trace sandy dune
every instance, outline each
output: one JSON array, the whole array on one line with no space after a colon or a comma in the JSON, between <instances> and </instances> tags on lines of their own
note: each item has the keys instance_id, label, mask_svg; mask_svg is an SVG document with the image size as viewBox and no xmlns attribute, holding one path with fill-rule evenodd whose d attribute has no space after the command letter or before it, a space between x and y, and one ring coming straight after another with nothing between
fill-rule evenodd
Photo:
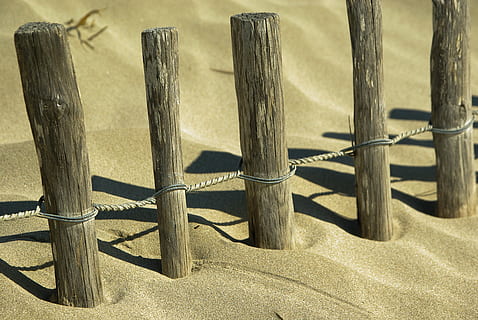
<instances>
[{"instance_id":1,"label":"sandy dune","mask_svg":"<svg viewBox=\"0 0 478 320\"><path fill-rule=\"evenodd\" d=\"M478 319L478 216L452 220L433 217L436 192L434 173L435 160L431 133L406 140L390 150L395 237L391 242L376 242L359 238L356 217L353 158L344 158L300 167L291 181L296 215L298 249L291 251L260 250L249 245L243 181L236 180L188 195L189 224L195 270L190 277L173 281L158 273L160 257L155 208L151 207L120 213L100 213L96 222L106 302L95 309L68 308L47 301L55 284L47 221L37 218L0 223L0 318L6 319ZM291 159L349 147L348 119L353 113L351 53L345 2L336 0L272 1L111 1L63 1L17 0L0 2L0 113L0 214L33 208L42 191L37 159L25 108L13 39L14 30L29 21L63 22L79 18L91 9L106 8L95 20L95 29L81 31L86 36L106 25L107 29L92 41L94 51L80 43L73 32L69 39L83 103L95 203L115 203L144 198L154 193L140 38L141 30L157 26L177 26L180 38L181 116L186 183L195 183L236 168L240 157L239 133L231 53L229 17L240 12L273 11L281 16L284 86L286 105L287 136ZM392 135L426 125L430 115L429 55L432 33L432 1L383 0L385 94L389 131ZM472 92L478 96L478 42L474 36L471 42ZM478 5L471 8L472 35L478 35Z\"/></svg>"}]
</instances>

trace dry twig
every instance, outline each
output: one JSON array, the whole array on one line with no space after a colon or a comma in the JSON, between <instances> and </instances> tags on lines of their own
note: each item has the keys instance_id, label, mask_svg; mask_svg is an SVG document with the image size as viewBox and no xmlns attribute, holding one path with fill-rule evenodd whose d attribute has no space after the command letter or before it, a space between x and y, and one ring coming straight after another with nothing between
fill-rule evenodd
<instances>
[{"instance_id":1,"label":"dry twig","mask_svg":"<svg viewBox=\"0 0 478 320\"><path fill-rule=\"evenodd\" d=\"M88 37L86 40L82 38L81 31L80 33L80 28L86 29L90 29L94 28L95 24L94 20L89 23L89 18L95 15L101 15L101 11L105 9L93 9L87 13L76 22L74 19L71 19L64 24L68 26L66 30L69 36L71 31L75 30L78 38L81 44L87 45L90 49L94 49L94 47L91 43L91 41L102 33L108 28L105 26Z\"/></svg>"}]
</instances>

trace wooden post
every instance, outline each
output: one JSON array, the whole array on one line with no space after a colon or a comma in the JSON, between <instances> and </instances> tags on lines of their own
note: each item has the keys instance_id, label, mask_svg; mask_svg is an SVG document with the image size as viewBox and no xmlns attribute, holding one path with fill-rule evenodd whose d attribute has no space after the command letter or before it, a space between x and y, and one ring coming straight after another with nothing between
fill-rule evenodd
<instances>
[{"instance_id":1,"label":"wooden post","mask_svg":"<svg viewBox=\"0 0 478 320\"><path fill-rule=\"evenodd\" d=\"M282 65L279 23L279 15L272 13L252 13L235 15L231 17L231 28L236 94L238 103L240 126L240 137L243 160L243 171L247 175L263 178L276 178L289 173L288 156L285 135L285 126L284 105L282 83ZM249 229L250 237L255 245L262 248L277 249L290 249L294 247L293 230L293 205L289 182L285 181L278 184L270 185L249 181L245 181L245 186L249 219Z\"/></svg>"},{"instance_id":2,"label":"wooden post","mask_svg":"<svg viewBox=\"0 0 478 320\"><path fill-rule=\"evenodd\" d=\"M347 7L352 48L353 62L354 110L355 139L356 145L372 140L388 138L383 95L382 35L381 5L379 0L347 0ZM356 192L358 216L361 227L362 236L369 239L385 241L391 239L392 233L391 193L389 155L389 145L375 145L356 149L355 158Z\"/></svg>"},{"instance_id":3,"label":"wooden post","mask_svg":"<svg viewBox=\"0 0 478 320\"><path fill-rule=\"evenodd\" d=\"M91 211L91 182L85 136L82 106L75 77L74 69L64 27L60 24L40 23L29 23L20 27L15 33L15 43L22 82L25 102L38 156L45 200L46 212L67 217L82 216ZM103 296L99 268L98 251L94 220L78 223L64 222L49 220L49 222L59 304L80 307L94 307L102 302Z\"/></svg>"},{"instance_id":4,"label":"wooden post","mask_svg":"<svg viewBox=\"0 0 478 320\"><path fill-rule=\"evenodd\" d=\"M434 0L433 5L433 37L431 53L431 81L432 123L434 128L451 129L462 127L472 117L470 79L469 37L470 31L469 0L445 1ZM437 203L436 212L438 217L451 218L468 216L476 214L475 176L473 148L473 125L462 133L454 134L433 133L437 168Z\"/></svg>"},{"instance_id":5,"label":"wooden post","mask_svg":"<svg viewBox=\"0 0 478 320\"><path fill-rule=\"evenodd\" d=\"M183 168L181 144L181 134L179 124L179 104L180 100L178 68L178 31L174 28L156 28L142 31L142 41L143 59L152 152L156 190L176 184L183 184ZM157 199L157 204L161 254L162 273L172 278L186 277L191 271L192 263L189 242L188 223L185 190L175 190L160 195Z\"/></svg>"}]
</instances>

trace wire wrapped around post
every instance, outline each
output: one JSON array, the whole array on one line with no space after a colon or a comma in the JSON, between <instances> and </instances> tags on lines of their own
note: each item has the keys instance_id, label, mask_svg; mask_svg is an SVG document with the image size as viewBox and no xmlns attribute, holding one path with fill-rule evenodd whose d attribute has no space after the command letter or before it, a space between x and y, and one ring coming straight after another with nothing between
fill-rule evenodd
<instances>
[{"instance_id":1,"label":"wire wrapped around post","mask_svg":"<svg viewBox=\"0 0 478 320\"><path fill-rule=\"evenodd\" d=\"M445 1L434 0L433 5L433 37L430 57L431 85L432 124L442 130L434 129L433 132L436 160L437 198L436 215L445 218L453 218L470 216L476 214L476 183L474 163L473 132L469 126L461 132L449 132L454 128L466 127L466 124L471 124L472 112L470 74L470 55L469 50L470 22L469 0Z\"/></svg>"},{"instance_id":2,"label":"wire wrapped around post","mask_svg":"<svg viewBox=\"0 0 478 320\"><path fill-rule=\"evenodd\" d=\"M29 23L20 27L15 34L15 43L22 81L25 101L39 161L45 201L45 212L43 216L49 218L49 222L58 298L60 304L79 307L93 307L99 305L104 299L99 267L98 249L94 219L95 209L91 207L91 180L83 119L83 112L65 29L62 25L49 23Z\"/></svg>"},{"instance_id":3,"label":"wire wrapped around post","mask_svg":"<svg viewBox=\"0 0 478 320\"><path fill-rule=\"evenodd\" d=\"M171 278L177 278L184 277L190 274L192 266L189 238L188 222L185 192L188 188L184 185L180 127L179 129L179 84L178 65L179 61L178 46L178 33L176 29L172 28L158 28L143 30L142 35L143 59L152 152L156 190L162 191L167 187L170 191L156 195L160 241L162 273Z\"/></svg>"},{"instance_id":4,"label":"wire wrapped around post","mask_svg":"<svg viewBox=\"0 0 478 320\"><path fill-rule=\"evenodd\" d=\"M393 227L392 222L389 150L388 146L391 142L386 131L386 118L384 105L383 90L382 24L380 0L347 0L347 4L353 61L354 115L356 146L360 146L372 141L376 142L373 146L357 149L355 153L355 164L357 211L362 237L369 239L384 241L392 239Z\"/></svg>"},{"instance_id":5,"label":"wire wrapped around post","mask_svg":"<svg viewBox=\"0 0 478 320\"><path fill-rule=\"evenodd\" d=\"M243 159L244 175L264 179L273 179L287 175L289 171L288 156L285 135L285 127L284 104L282 84L282 65L279 24L279 15L272 13L248 13L231 16L231 29L236 93L239 113L241 147ZM258 247L273 249L290 249L294 247L294 232L292 196L288 180L274 184L265 184L247 180L245 184L249 222L249 233L251 241Z\"/></svg>"}]
</instances>

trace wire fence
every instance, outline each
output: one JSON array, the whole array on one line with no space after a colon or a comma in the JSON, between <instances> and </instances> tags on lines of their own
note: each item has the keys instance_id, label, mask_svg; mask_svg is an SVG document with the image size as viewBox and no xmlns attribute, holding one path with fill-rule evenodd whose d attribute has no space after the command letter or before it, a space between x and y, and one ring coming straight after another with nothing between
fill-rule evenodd
<instances>
[{"instance_id":1,"label":"wire fence","mask_svg":"<svg viewBox=\"0 0 478 320\"><path fill-rule=\"evenodd\" d=\"M185 190L185 192L190 192L200 190L206 188L238 178L245 180L268 184L274 184L282 182L288 179L294 175L296 170L296 166L314 163L314 162L330 160L336 158L346 156L353 156L356 149L378 145L387 145L392 146L405 139L428 132L452 135L462 133L472 127L474 122L474 117L478 115L478 111L474 110L472 118L467 121L463 126L452 129L433 128L432 124L413 130L403 132L399 134L392 139L388 138L370 140L338 151L315 155L302 158L289 160L290 171L283 176L271 179L255 177L247 175L241 170L232 171L217 177L191 185L179 184L164 187L145 199L117 204L93 204L91 210L87 213L78 217L67 217L49 213L45 213L40 210L44 199L43 195L39 200L35 209L1 215L0 221L7 221L33 217L40 217L59 221L81 223L94 218L100 212L116 212L134 209L140 207L155 204L157 197L164 193L177 190Z\"/></svg>"}]
</instances>

